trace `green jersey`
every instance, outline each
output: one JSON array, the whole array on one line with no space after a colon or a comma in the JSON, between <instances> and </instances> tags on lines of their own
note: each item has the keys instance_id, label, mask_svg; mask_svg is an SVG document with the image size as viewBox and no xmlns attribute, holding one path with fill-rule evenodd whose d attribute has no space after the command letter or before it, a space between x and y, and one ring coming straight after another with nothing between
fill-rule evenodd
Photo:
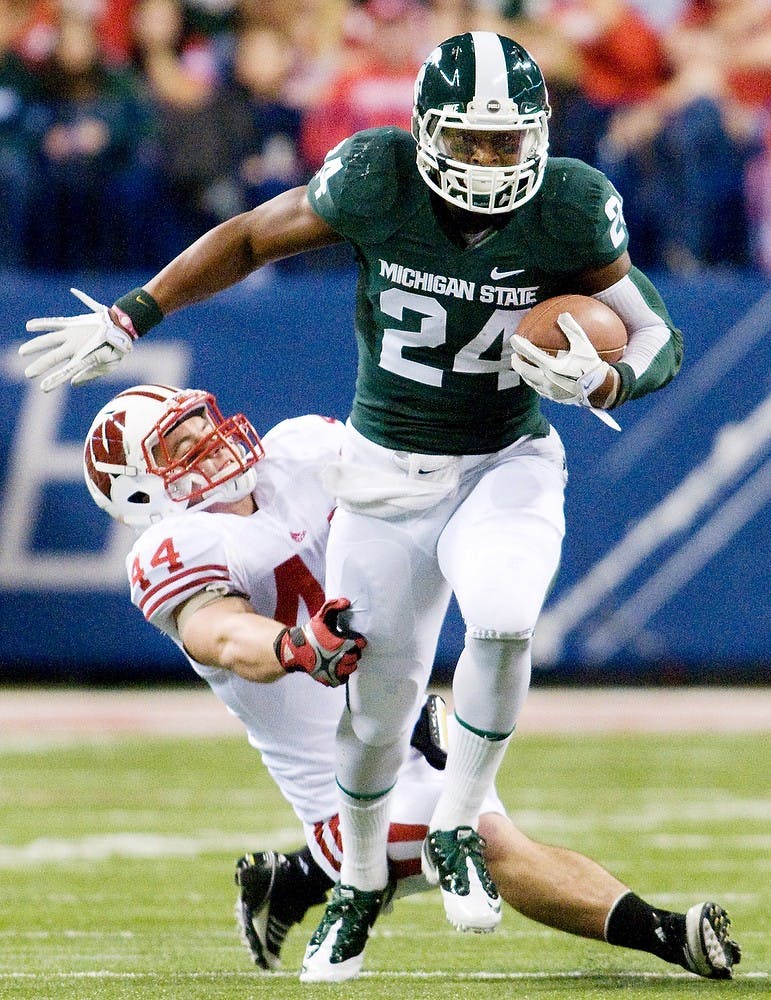
<instances>
[{"instance_id":1,"label":"green jersey","mask_svg":"<svg viewBox=\"0 0 771 1000\"><path fill-rule=\"evenodd\" d=\"M464 246L452 238L433 209L430 192L415 166L415 145L409 133L390 127L359 132L332 150L307 189L311 207L353 246L359 267L356 310L358 370L351 422L364 436L387 448L427 454L481 454L497 451L523 435L545 436L550 426L540 410L539 397L512 371L510 339L525 312L542 299L573 290L571 279L577 272L610 264L626 249L627 237L619 196L605 176L577 159L550 158L539 193L499 222L491 215L488 233Z\"/></svg>"}]
</instances>

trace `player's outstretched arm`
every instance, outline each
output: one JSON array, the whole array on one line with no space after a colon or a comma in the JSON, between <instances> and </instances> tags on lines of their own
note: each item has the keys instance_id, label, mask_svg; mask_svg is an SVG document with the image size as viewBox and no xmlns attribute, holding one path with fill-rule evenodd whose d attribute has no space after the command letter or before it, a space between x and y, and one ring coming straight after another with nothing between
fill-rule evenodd
<instances>
[{"instance_id":1,"label":"player's outstretched arm","mask_svg":"<svg viewBox=\"0 0 771 1000\"><path fill-rule=\"evenodd\" d=\"M307 188L303 186L284 192L249 212L243 213L217 226L202 236L143 286L152 296L164 316L186 306L206 299L238 282L265 264L341 241L342 237L327 225L312 209L307 197Z\"/></svg>"},{"instance_id":2,"label":"player's outstretched arm","mask_svg":"<svg viewBox=\"0 0 771 1000\"><path fill-rule=\"evenodd\" d=\"M195 597L177 611L177 627L185 649L191 657L200 663L229 670L246 679L262 683L269 683L285 676L286 672L277 660L272 646L282 625L272 619L256 614L247 599L237 596L224 596L198 607Z\"/></svg>"},{"instance_id":3,"label":"player's outstretched arm","mask_svg":"<svg viewBox=\"0 0 771 1000\"><path fill-rule=\"evenodd\" d=\"M21 346L21 356L39 355L24 371L28 378L42 377L40 385L46 393L68 381L75 386L108 373L132 350L133 344L171 312L206 299L238 282L266 263L341 241L341 237L313 211L307 199L305 187L298 187L282 194L251 211L234 217L206 233L143 286L125 293L110 308L73 288L73 293L90 309L90 313L68 317L42 317L29 320L26 325L27 332L39 334Z\"/></svg>"},{"instance_id":4,"label":"player's outstretched arm","mask_svg":"<svg viewBox=\"0 0 771 1000\"><path fill-rule=\"evenodd\" d=\"M350 605L346 599L327 601L305 625L288 628L275 620L256 614L245 598L231 595L197 606L195 596L186 610L184 604L177 615L177 626L185 649L197 662L230 670L248 680L263 683L275 681L292 672L304 671L325 686L339 686L357 667L360 656L367 643L364 637L346 627L342 614Z\"/></svg>"}]
</instances>

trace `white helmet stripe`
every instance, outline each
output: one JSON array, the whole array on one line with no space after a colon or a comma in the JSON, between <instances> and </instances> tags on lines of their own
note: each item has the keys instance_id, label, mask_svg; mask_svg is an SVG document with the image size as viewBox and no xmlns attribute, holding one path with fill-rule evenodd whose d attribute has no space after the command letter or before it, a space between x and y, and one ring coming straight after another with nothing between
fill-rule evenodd
<instances>
[{"instance_id":1,"label":"white helmet stripe","mask_svg":"<svg viewBox=\"0 0 771 1000\"><path fill-rule=\"evenodd\" d=\"M509 98L507 65L503 47L497 34L483 31L471 32L474 46L476 74L474 94L475 99L497 99L502 103Z\"/></svg>"}]
</instances>

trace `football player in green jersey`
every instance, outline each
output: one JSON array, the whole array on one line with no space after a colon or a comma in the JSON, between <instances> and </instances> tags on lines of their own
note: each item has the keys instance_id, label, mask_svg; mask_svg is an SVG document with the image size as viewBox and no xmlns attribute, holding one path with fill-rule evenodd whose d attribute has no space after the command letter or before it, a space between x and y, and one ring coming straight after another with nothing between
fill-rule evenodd
<instances>
[{"instance_id":1,"label":"football player in green jersey","mask_svg":"<svg viewBox=\"0 0 771 1000\"><path fill-rule=\"evenodd\" d=\"M301 980L340 981L359 975L368 932L389 892L386 853L390 795L432 667L432 651L453 591L466 625L465 645L452 680L458 733L448 758L445 782L424 843L423 868L428 878L440 886L448 919L461 930L492 931L500 920L500 896L486 868L476 825L480 804L495 776L529 687L533 630L559 563L564 526L565 463L561 441L540 410L539 397L605 410L660 388L677 373L682 342L655 287L630 262L620 196L602 174L577 160L548 157L548 96L539 67L518 43L494 33L473 31L450 38L430 53L417 78L412 136L394 127L358 132L331 151L313 181L215 227L147 282L106 307L77 291L92 313L74 317L30 320L26 329L40 334L21 348L22 355L43 352L25 371L47 391L69 379L75 386L111 370L142 336L167 314L225 289L266 263L345 240L354 248L360 272L355 326L359 357L356 390L341 459L328 468L327 486L339 500L327 550L327 591L351 599L350 625L370 639L359 669L349 680L347 706L338 729L337 766L344 857L340 883L306 951ZM527 351L515 331L532 304L568 291L594 295L617 311L628 329L628 347L620 363L604 363L576 322L569 323L570 351L560 359Z\"/></svg>"}]
</instances>

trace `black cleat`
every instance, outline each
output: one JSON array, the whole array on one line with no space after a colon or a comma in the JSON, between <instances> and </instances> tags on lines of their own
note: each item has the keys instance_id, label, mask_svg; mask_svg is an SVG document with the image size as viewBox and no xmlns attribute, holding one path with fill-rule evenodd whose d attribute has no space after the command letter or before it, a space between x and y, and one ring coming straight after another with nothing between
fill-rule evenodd
<instances>
[{"instance_id":1,"label":"black cleat","mask_svg":"<svg viewBox=\"0 0 771 1000\"><path fill-rule=\"evenodd\" d=\"M281 968L280 952L291 925L301 922L310 906L325 901L327 889L332 885L331 881L313 860L307 848L289 855L267 850L244 855L236 862L235 881L240 890L235 910L241 938L257 966L267 971Z\"/></svg>"},{"instance_id":2,"label":"black cleat","mask_svg":"<svg viewBox=\"0 0 771 1000\"><path fill-rule=\"evenodd\" d=\"M691 906L685 915L685 939L683 949L684 956L681 964L690 971L703 977L715 979L731 979L733 975L733 966L741 961L741 950L738 944L728 937L731 922L725 910L713 901Z\"/></svg>"},{"instance_id":3,"label":"black cleat","mask_svg":"<svg viewBox=\"0 0 771 1000\"><path fill-rule=\"evenodd\" d=\"M235 882L240 888L239 897L236 903L236 917L240 932L241 939L250 952L256 965L265 970L274 970L280 968L280 951L289 929L290 924L277 918L275 908L271 906L278 868L285 857L270 851L244 855L236 864Z\"/></svg>"},{"instance_id":4,"label":"black cleat","mask_svg":"<svg viewBox=\"0 0 771 1000\"><path fill-rule=\"evenodd\" d=\"M428 696L412 732L411 741L411 746L418 750L432 767L443 771L446 765L448 740L447 735L447 721L446 704L441 696L432 694Z\"/></svg>"}]
</instances>

